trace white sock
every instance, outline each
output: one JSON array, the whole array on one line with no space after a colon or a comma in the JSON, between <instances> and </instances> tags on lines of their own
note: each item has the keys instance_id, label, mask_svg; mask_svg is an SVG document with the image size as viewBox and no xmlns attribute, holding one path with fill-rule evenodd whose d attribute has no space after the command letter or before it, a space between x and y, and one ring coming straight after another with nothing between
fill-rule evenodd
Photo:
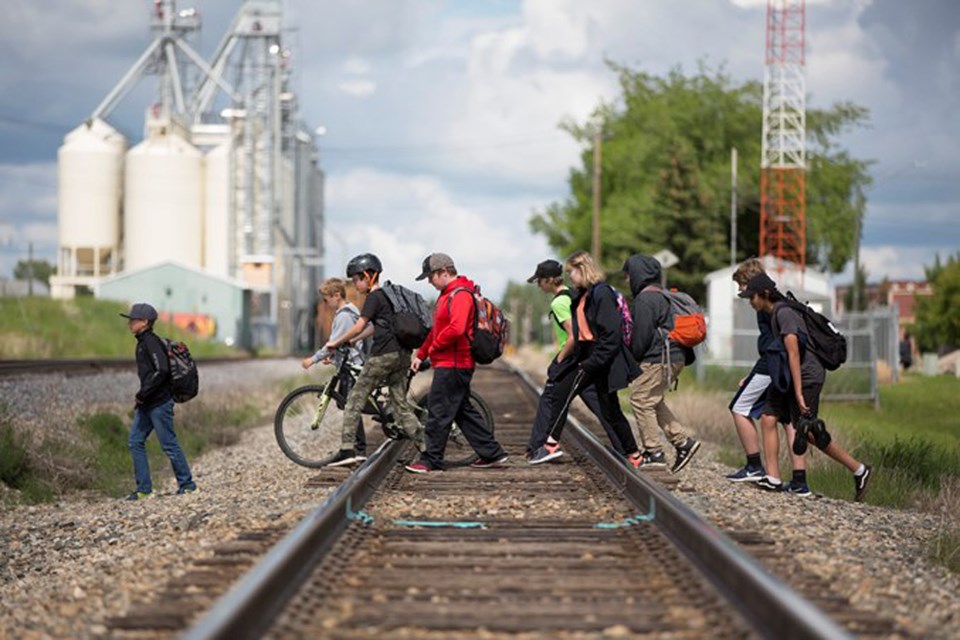
<instances>
[{"instance_id":1,"label":"white sock","mask_svg":"<svg viewBox=\"0 0 960 640\"><path fill-rule=\"evenodd\" d=\"M865 473L866 469L864 464L861 463L858 468L854 473L855 476L861 476Z\"/></svg>"},{"instance_id":2,"label":"white sock","mask_svg":"<svg viewBox=\"0 0 960 640\"><path fill-rule=\"evenodd\" d=\"M782 484L782 483L781 479L773 476L767 475L766 478L770 483L777 484Z\"/></svg>"}]
</instances>

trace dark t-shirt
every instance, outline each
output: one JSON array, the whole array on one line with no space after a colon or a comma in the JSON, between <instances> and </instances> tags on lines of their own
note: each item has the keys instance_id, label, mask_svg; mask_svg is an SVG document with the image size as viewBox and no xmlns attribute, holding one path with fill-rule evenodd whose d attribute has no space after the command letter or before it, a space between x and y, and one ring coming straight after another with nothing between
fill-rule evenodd
<instances>
[{"instance_id":1,"label":"dark t-shirt","mask_svg":"<svg viewBox=\"0 0 960 640\"><path fill-rule=\"evenodd\" d=\"M375 356L402 350L393 332L393 319L394 313L391 305L386 295L380 288L367 295L361 313L361 317L365 318L374 325L373 340L370 355Z\"/></svg>"},{"instance_id":2,"label":"dark t-shirt","mask_svg":"<svg viewBox=\"0 0 960 640\"><path fill-rule=\"evenodd\" d=\"M774 307L772 315L772 327L776 335L783 339L790 334L797 335L801 346L801 369L802 385L807 386L813 384L823 384L825 380L825 370L819 359L813 352L803 347L808 331L805 321L799 312L782 303L778 303Z\"/></svg>"}]
</instances>

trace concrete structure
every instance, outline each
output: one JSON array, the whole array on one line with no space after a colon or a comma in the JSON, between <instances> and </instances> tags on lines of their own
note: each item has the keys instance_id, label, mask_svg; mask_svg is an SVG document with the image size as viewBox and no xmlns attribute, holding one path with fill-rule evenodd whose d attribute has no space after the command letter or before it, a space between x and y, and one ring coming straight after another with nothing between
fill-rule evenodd
<instances>
[{"instance_id":1,"label":"concrete structure","mask_svg":"<svg viewBox=\"0 0 960 640\"><path fill-rule=\"evenodd\" d=\"M708 337L706 343L707 356L711 362L732 364L752 363L757 359L756 342L757 330L755 313L746 300L737 297L738 287L731 277L738 267L732 266L712 272L706 276L707 290ZM834 290L827 275L810 269L802 271L796 265L780 262L771 256L766 256L763 260L765 268L783 292L792 291L798 299L810 303L812 307L828 316L832 316Z\"/></svg>"},{"instance_id":2,"label":"concrete structure","mask_svg":"<svg viewBox=\"0 0 960 640\"><path fill-rule=\"evenodd\" d=\"M916 320L916 297L932 296L933 292L931 285L925 281L903 280L884 280L883 282L865 285L863 293L867 309L885 306L896 307L898 311L898 319L901 326L914 324ZM845 307L847 297L852 285L845 285L836 288L836 305L837 315L842 316L846 313Z\"/></svg>"},{"instance_id":3,"label":"concrete structure","mask_svg":"<svg viewBox=\"0 0 960 640\"><path fill-rule=\"evenodd\" d=\"M203 158L201 153L187 141L185 130L179 130L172 120L152 119L147 122L147 138L128 152L126 162L124 202L124 271L131 271L170 260L198 269L202 268L203 210Z\"/></svg>"},{"instance_id":4,"label":"concrete structure","mask_svg":"<svg viewBox=\"0 0 960 640\"><path fill-rule=\"evenodd\" d=\"M65 135L63 144L58 151L58 232L59 250L57 262L57 274L51 278L51 287L54 297L72 297L77 286L91 286L97 279L118 273L121 263L121 232L120 225L122 209L124 160L127 144L126 140L118 131L102 120L92 119Z\"/></svg>"},{"instance_id":5,"label":"concrete structure","mask_svg":"<svg viewBox=\"0 0 960 640\"><path fill-rule=\"evenodd\" d=\"M232 279L212 275L198 269L168 261L103 279L96 286L95 293L98 298L122 301L126 303L147 302L155 306L160 314L178 314L194 317L187 319L199 328L204 328L212 320L212 332L209 337L233 345L246 348L250 346L249 325L249 300L243 283Z\"/></svg>"}]
</instances>

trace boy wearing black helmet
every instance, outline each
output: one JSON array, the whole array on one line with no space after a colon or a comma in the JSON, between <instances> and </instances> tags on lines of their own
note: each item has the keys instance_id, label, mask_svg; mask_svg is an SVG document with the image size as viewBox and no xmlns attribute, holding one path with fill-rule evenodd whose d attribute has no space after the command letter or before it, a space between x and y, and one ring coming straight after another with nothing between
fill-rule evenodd
<instances>
[{"instance_id":1,"label":"boy wearing black helmet","mask_svg":"<svg viewBox=\"0 0 960 640\"><path fill-rule=\"evenodd\" d=\"M356 256L348 262L346 273L360 294L367 294L358 320L348 331L327 343L324 348L332 350L345 343L369 334L372 328L373 339L370 354L353 388L348 395L345 406L341 449L328 466L348 466L362 461L364 456L358 455L354 449L356 424L362 428L361 411L373 389L383 385L388 385L391 407L407 437L419 441L419 423L406 399L406 378L411 360L411 353L400 346L393 331L393 309L386 295L380 287L381 262L375 255L367 253Z\"/></svg>"}]
</instances>

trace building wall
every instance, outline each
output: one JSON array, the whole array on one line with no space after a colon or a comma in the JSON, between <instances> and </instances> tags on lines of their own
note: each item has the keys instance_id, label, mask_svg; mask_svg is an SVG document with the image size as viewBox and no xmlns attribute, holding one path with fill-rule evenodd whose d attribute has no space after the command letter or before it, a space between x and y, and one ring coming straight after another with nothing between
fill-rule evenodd
<instances>
[{"instance_id":1,"label":"building wall","mask_svg":"<svg viewBox=\"0 0 960 640\"><path fill-rule=\"evenodd\" d=\"M214 335L216 340L243 347L247 346L245 337L248 333L244 291L240 283L208 275L203 272L172 263L164 263L127 273L102 281L96 289L97 297L130 303L149 302L161 313L180 314L198 314L212 317L217 325Z\"/></svg>"},{"instance_id":2,"label":"building wall","mask_svg":"<svg viewBox=\"0 0 960 640\"><path fill-rule=\"evenodd\" d=\"M708 318L708 335L706 343L708 359L720 361L743 361L756 359L756 337L758 333L756 326L756 316L748 302L737 297L739 290L732 277L738 266L731 266L706 275L707 291L706 310ZM791 291L801 300L810 303L812 307L830 317L833 307L833 289L826 275L810 269L802 272L793 264L785 264L781 270L774 259L768 257L763 259L765 268L782 292Z\"/></svg>"}]
</instances>

